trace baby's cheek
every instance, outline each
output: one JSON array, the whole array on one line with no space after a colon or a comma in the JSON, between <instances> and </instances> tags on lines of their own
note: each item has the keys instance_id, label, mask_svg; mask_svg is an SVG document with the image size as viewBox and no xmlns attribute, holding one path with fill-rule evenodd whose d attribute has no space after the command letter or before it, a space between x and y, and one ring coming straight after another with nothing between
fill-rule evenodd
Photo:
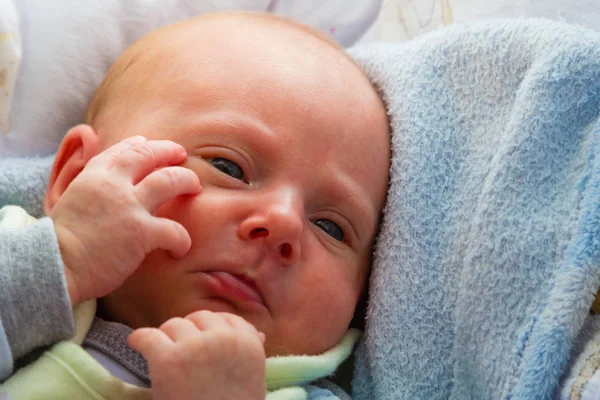
<instances>
[{"instance_id":1,"label":"baby's cheek","mask_svg":"<svg viewBox=\"0 0 600 400\"><path fill-rule=\"evenodd\" d=\"M190 204L195 196L184 195L186 196L180 196L170 200L164 203L155 211L154 215L158 217L164 218L168 218L174 220L179 220L185 214L184 209L188 208Z\"/></svg>"},{"instance_id":2,"label":"baby's cheek","mask_svg":"<svg viewBox=\"0 0 600 400\"><path fill-rule=\"evenodd\" d=\"M319 291L320 293L314 305L315 311L321 315L321 319L328 322L331 325L336 325L338 329L345 331L345 328L351 320L354 313L355 305L358 299L359 294L358 290L359 286L354 280L347 277L331 279L326 285L322 285Z\"/></svg>"},{"instance_id":3,"label":"baby's cheek","mask_svg":"<svg viewBox=\"0 0 600 400\"><path fill-rule=\"evenodd\" d=\"M312 338L315 353L320 353L329 349L336 345L347 331L353 316L354 312L353 300L349 297L340 297L333 301L330 298L329 302L319 304L322 311L319 318L313 318L314 325L311 331L313 333Z\"/></svg>"},{"instance_id":4,"label":"baby's cheek","mask_svg":"<svg viewBox=\"0 0 600 400\"><path fill-rule=\"evenodd\" d=\"M155 214L157 217L169 219L180 223L188 232L192 237L192 233L198 226L203 224L201 211L202 209L200 200L196 194L192 196L180 196L165 203L158 208Z\"/></svg>"}]
</instances>

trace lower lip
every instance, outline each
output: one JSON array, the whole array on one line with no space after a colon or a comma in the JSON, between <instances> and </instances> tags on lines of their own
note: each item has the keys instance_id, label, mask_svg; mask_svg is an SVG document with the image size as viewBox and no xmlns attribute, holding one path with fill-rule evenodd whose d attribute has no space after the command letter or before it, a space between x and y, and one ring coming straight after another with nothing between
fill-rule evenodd
<instances>
[{"instance_id":1,"label":"lower lip","mask_svg":"<svg viewBox=\"0 0 600 400\"><path fill-rule=\"evenodd\" d=\"M216 296L232 302L237 305L240 304L252 305L256 306L258 305L264 307L265 305L261 296L255 289L251 287L245 282L231 274L226 272L214 271L216 272L202 272L206 277L205 283L212 294Z\"/></svg>"}]
</instances>

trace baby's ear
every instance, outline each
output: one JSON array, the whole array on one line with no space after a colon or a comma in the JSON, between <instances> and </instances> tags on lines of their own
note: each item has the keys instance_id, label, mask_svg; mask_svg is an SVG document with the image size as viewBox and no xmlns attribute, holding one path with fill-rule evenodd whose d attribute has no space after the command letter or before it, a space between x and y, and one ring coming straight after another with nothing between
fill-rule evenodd
<instances>
[{"instance_id":1,"label":"baby's ear","mask_svg":"<svg viewBox=\"0 0 600 400\"><path fill-rule=\"evenodd\" d=\"M96 155L99 148L99 141L97 133L91 126L82 124L74 127L66 134L57 153L52 169L44 203L44 211L47 216L62 195L68 186L83 169L89 160Z\"/></svg>"}]
</instances>

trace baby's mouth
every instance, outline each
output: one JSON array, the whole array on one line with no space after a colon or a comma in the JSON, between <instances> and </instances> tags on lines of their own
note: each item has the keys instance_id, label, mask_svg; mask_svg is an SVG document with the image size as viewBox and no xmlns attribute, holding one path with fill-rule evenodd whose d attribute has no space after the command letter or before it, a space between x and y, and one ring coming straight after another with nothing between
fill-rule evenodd
<instances>
[{"instance_id":1,"label":"baby's mouth","mask_svg":"<svg viewBox=\"0 0 600 400\"><path fill-rule=\"evenodd\" d=\"M264 299L259 289L254 280L247 276L239 274L234 274L221 271L210 271L204 272L208 278L207 283L211 286L211 290L218 296L236 303L253 303L266 306Z\"/></svg>"}]
</instances>

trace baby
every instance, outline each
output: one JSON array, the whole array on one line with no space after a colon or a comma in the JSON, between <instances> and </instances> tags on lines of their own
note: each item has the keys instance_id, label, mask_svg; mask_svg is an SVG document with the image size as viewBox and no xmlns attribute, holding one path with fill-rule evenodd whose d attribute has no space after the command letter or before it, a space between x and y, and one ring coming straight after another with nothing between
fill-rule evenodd
<instances>
[{"instance_id":1,"label":"baby","mask_svg":"<svg viewBox=\"0 0 600 400\"><path fill-rule=\"evenodd\" d=\"M389 127L383 103L363 73L335 42L308 28L279 17L244 13L219 13L196 18L160 29L138 41L115 62L90 104L85 125L76 126L66 134L55 160L44 205L47 215L52 218L63 260L68 291L73 305L97 298L100 316L135 329L127 342L148 361L154 399L229 398L259 399L265 396L265 357L322 354L338 345L347 332L368 275L372 247L387 187L389 160Z\"/></svg>"}]
</instances>

